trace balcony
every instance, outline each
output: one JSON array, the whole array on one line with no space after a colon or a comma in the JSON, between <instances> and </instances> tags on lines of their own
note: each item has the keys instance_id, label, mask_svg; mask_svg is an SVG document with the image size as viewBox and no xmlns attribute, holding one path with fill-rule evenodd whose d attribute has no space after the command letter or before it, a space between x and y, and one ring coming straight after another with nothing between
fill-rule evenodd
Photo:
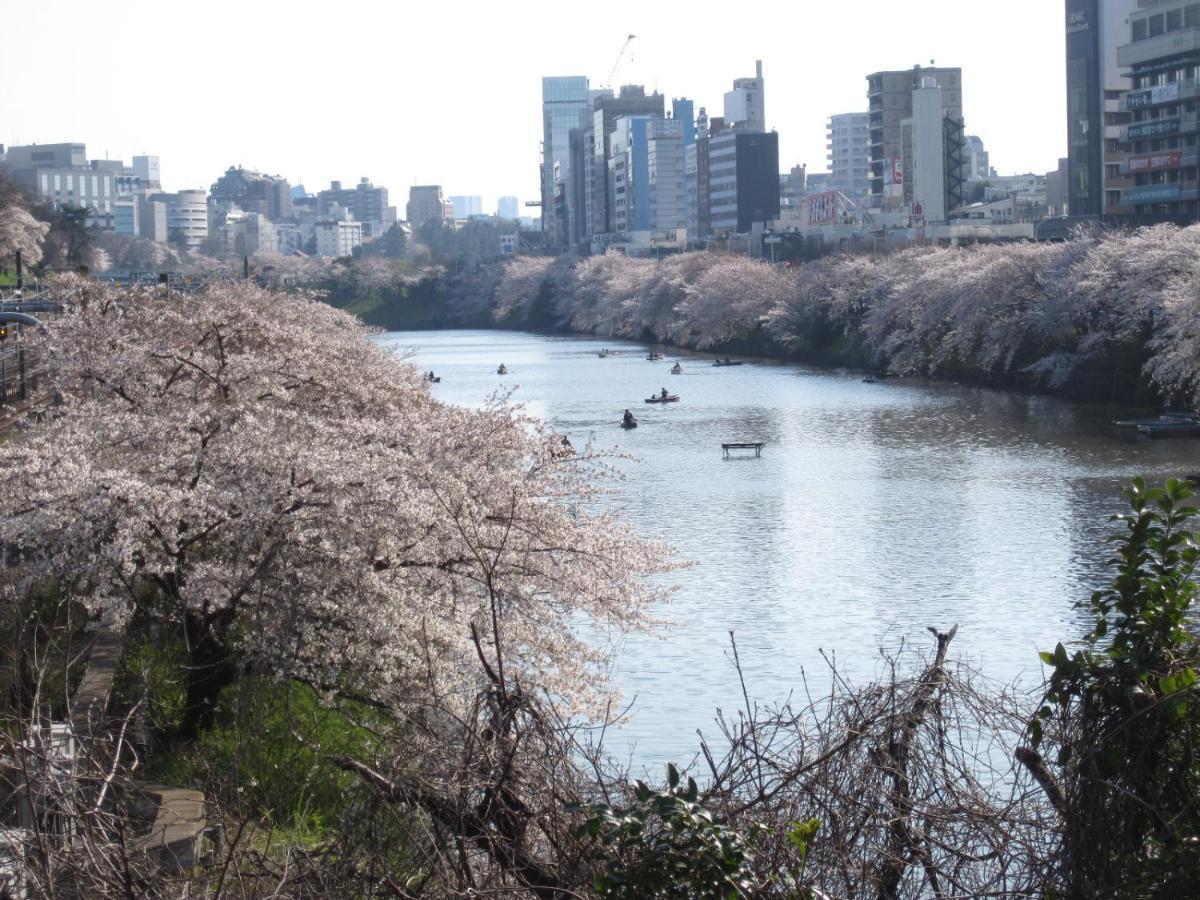
<instances>
[{"instance_id":1,"label":"balcony","mask_svg":"<svg viewBox=\"0 0 1200 900\"><path fill-rule=\"evenodd\" d=\"M1200 51L1200 28L1193 27L1170 32L1117 48L1117 64L1121 67L1130 67L1171 56L1191 52Z\"/></svg>"}]
</instances>

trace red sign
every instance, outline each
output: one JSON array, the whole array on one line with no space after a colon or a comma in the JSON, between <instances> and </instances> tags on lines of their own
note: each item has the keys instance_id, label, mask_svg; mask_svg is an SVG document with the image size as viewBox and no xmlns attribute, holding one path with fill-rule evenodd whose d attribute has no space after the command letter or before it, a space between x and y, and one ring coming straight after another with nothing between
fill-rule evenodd
<instances>
[{"instance_id":1,"label":"red sign","mask_svg":"<svg viewBox=\"0 0 1200 900\"><path fill-rule=\"evenodd\" d=\"M1179 168L1181 164L1181 152L1177 150L1131 157L1128 164L1130 172L1137 172Z\"/></svg>"}]
</instances>

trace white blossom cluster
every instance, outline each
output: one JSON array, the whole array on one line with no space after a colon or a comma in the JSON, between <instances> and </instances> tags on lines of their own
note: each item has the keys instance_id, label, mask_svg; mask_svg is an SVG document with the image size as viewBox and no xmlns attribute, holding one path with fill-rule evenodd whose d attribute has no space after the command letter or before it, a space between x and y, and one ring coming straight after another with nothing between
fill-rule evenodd
<instances>
[{"instance_id":1,"label":"white blossom cluster","mask_svg":"<svg viewBox=\"0 0 1200 900\"><path fill-rule=\"evenodd\" d=\"M240 659L274 673L417 700L472 692L479 668L472 626L491 665L530 685L582 703L594 698L602 648L582 641L574 630L584 621L615 630L642 626L662 592L643 577L665 569L666 548L640 541L623 527L593 510L600 456L563 456L561 439L499 400L482 411L436 403L418 372L373 343L352 317L304 297L277 294L248 285L220 285L195 295L111 288L71 278L59 287L70 296L67 309L36 339L59 402L24 427L0 457L2 542L21 555L19 590L53 583L101 618L121 624L139 616L175 624L190 616L236 648Z\"/></svg>"}]
</instances>

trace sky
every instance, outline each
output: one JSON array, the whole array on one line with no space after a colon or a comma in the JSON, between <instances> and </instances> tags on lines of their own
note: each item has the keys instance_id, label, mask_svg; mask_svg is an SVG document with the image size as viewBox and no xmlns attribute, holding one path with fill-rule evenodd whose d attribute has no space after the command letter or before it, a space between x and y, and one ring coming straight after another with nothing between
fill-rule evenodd
<instances>
[{"instance_id":1,"label":"sky","mask_svg":"<svg viewBox=\"0 0 1200 900\"><path fill-rule=\"evenodd\" d=\"M1048 172L1066 152L1064 10L1062 0L878 0L655 3L613 0L597 5L570 2L450 0L342 0L335 2L256 0L135 0L102 4L89 0L40 0L6 5L0 56L0 144L83 142L91 158L125 159L142 152L160 156L165 190L210 186L230 164L278 174L315 192L335 179L351 185L364 176L386 187L402 215L410 184L441 184L447 195L481 195L489 213L500 195L537 199L542 75L588 75L593 87L605 86L627 35L637 35L613 79L615 84L642 83L671 97L687 96L716 116L734 78L753 76L755 60L764 60L767 126L780 132L781 171L805 163L813 173L826 170L825 127L829 114L866 110L866 74L921 65L962 66L966 133L981 136L999 173Z\"/></svg>"}]
</instances>

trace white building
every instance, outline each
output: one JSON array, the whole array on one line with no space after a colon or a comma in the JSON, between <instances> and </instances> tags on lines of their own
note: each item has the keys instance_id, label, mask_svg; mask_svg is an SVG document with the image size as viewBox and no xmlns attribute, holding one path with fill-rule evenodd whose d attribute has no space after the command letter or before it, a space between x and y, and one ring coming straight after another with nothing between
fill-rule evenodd
<instances>
[{"instance_id":1,"label":"white building","mask_svg":"<svg viewBox=\"0 0 1200 900\"><path fill-rule=\"evenodd\" d=\"M317 222L315 227L318 256L338 258L352 255L354 249L362 244L362 222L341 220Z\"/></svg>"},{"instance_id":2,"label":"white building","mask_svg":"<svg viewBox=\"0 0 1200 900\"><path fill-rule=\"evenodd\" d=\"M497 213L498 218L515 221L520 217L520 210L518 198L514 196L505 196L499 198L498 202Z\"/></svg>"},{"instance_id":3,"label":"white building","mask_svg":"<svg viewBox=\"0 0 1200 900\"><path fill-rule=\"evenodd\" d=\"M144 189L152 191L161 191L161 179L160 160L158 156L143 155L132 157L132 166L133 174L139 178Z\"/></svg>"},{"instance_id":4,"label":"white building","mask_svg":"<svg viewBox=\"0 0 1200 900\"><path fill-rule=\"evenodd\" d=\"M201 190L186 190L176 193L151 194L148 200L166 203L167 213L167 226L168 240L177 240L190 250L198 250L205 242L208 236L208 208L206 191Z\"/></svg>"},{"instance_id":5,"label":"white building","mask_svg":"<svg viewBox=\"0 0 1200 900\"><path fill-rule=\"evenodd\" d=\"M861 197L870 193L871 167L871 144L868 112L839 114L830 117L827 128L827 158L829 166L831 188L853 198Z\"/></svg>"},{"instance_id":6,"label":"white building","mask_svg":"<svg viewBox=\"0 0 1200 900\"><path fill-rule=\"evenodd\" d=\"M654 119L647 122L647 159L649 198L649 226L653 232L673 233L679 229L688 227L688 200L685 179L684 129L682 121L673 119Z\"/></svg>"},{"instance_id":7,"label":"white building","mask_svg":"<svg viewBox=\"0 0 1200 900\"><path fill-rule=\"evenodd\" d=\"M739 126L745 131L766 132L765 105L765 87L762 60L756 63L756 76L752 78L743 78L735 80L733 90L724 94L724 105L725 123L727 127Z\"/></svg>"},{"instance_id":8,"label":"white building","mask_svg":"<svg viewBox=\"0 0 1200 900\"><path fill-rule=\"evenodd\" d=\"M912 94L912 116L903 120L901 126L903 154L905 163L905 179L912 184L911 215L928 223L946 221L947 174L946 170L944 121L945 113L942 91L933 78L925 78Z\"/></svg>"},{"instance_id":9,"label":"white building","mask_svg":"<svg viewBox=\"0 0 1200 900\"><path fill-rule=\"evenodd\" d=\"M968 136L965 141L966 167L966 177L968 181L979 181L987 179L991 174L990 158L981 138L977 136Z\"/></svg>"}]
</instances>

